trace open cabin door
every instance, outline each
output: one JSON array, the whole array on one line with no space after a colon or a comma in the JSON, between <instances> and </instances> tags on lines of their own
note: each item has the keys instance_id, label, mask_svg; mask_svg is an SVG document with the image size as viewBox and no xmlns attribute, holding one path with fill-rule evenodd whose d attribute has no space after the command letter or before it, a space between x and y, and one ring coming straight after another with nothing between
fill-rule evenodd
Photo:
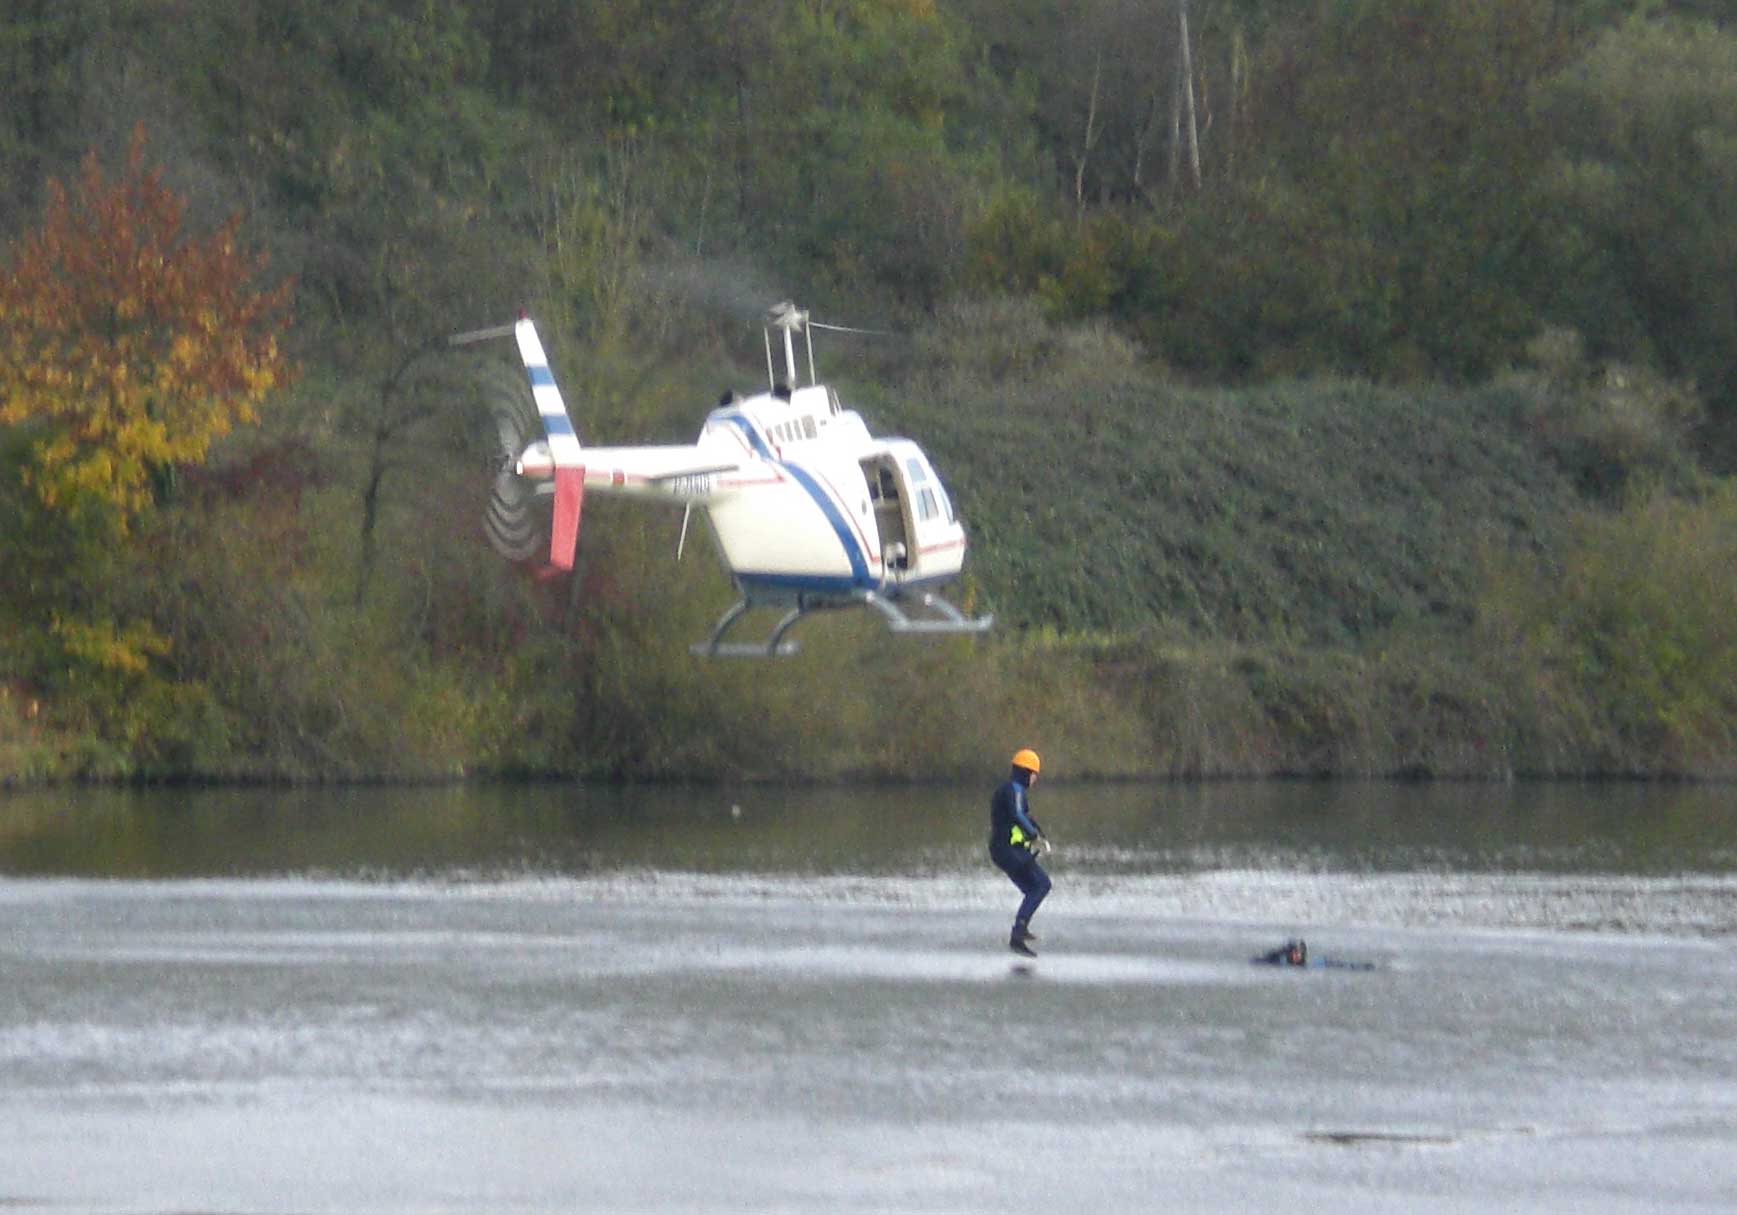
<instances>
[{"instance_id":1,"label":"open cabin door","mask_svg":"<svg viewBox=\"0 0 1737 1215\"><path fill-rule=\"evenodd\" d=\"M958 572L963 533L953 514L951 503L920 448L907 440L892 440L879 452L861 461L873 508L887 581L896 583L923 581Z\"/></svg>"},{"instance_id":2,"label":"open cabin door","mask_svg":"<svg viewBox=\"0 0 1737 1215\"><path fill-rule=\"evenodd\" d=\"M909 572L914 549L910 533L906 476L896 457L889 453L880 453L860 461L867 485L886 577L892 581L902 580Z\"/></svg>"}]
</instances>

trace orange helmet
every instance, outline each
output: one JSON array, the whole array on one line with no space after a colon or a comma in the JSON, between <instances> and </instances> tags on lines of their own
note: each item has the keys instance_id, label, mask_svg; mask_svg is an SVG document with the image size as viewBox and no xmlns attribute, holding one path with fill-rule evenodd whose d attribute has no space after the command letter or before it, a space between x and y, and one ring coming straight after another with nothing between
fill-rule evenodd
<instances>
[{"instance_id":1,"label":"orange helmet","mask_svg":"<svg viewBox=\"0 0 1737 1215\"><path fill-rule=\"evenodd\" d=\"M1029 748L1018 750L1012 757L1012 765L1036 773L1040 771L1040 762L1038 754Z\"/></svg>"}]
</instances>

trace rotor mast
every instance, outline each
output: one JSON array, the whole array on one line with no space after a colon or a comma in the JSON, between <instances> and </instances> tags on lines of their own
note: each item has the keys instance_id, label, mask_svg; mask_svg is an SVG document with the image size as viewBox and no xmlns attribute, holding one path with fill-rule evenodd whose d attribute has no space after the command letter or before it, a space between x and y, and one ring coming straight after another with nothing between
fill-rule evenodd
<instances>
[{"instance_id":1,"label":"rotor mast","mask_svg":"<svg viewBox=\"0 0 1737 1215\"><path fill-rule=\"evenodd\" d=\"M791 301L783 301L769 310L764 331L770 385L775 388L778 382L773 360L772 335L773 328L781 330L786 373L785 383L792 389L800 386L793 334L798 328L803 332L807 351L809 385L817 383L812 345L812 331L807 310L798 309Z\"/></svg>"}]
</instances>

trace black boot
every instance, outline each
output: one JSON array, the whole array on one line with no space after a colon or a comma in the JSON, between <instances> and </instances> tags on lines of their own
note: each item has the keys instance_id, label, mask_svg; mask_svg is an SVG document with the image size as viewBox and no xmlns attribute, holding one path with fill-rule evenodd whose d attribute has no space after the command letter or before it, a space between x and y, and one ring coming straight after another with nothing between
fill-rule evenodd
<instances>
[{"instance_id":1,"label":"black boot","mask_svg":"<svg viewBox=\"0 0 1737 1215\"><path fill-rule=\"evenodd\" d=\"M1032 938L1023 922L1016 922L1010 935L1009 948L1015 953L1025 957L1035 958L1036 954L1030 947L1028 943Z\"/></svg>"}]
</instances>

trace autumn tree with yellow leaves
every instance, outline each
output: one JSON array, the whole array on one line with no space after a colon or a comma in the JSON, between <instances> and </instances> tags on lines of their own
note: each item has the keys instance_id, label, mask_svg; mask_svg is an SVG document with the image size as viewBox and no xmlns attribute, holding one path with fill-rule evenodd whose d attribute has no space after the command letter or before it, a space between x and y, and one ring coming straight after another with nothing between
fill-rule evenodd
<instances>
[{"instance_id":1,"label":"autumn tree with yellow leaves","mask_svg":"<svg viewBox=\"0 0 1737 1215\"><path fill-rule=\"evenodd\" d=\"M110 509L121 533L152 501L154 475L177 464L202 460L213 441L254 416L258 405L288 374L276 337L287 310L289 283L263 287L264 257L243 252L238 243L239 215L206 236L184 230L184 202L145 164L143 127L134 133L124 172L111 181L92 154L73 189L50 182L41 225L15 242L0 279L0 423L28 428L32 447L23 475L44 507L68 512L99 504Z\"/></svg>"},{"instance_id":2,"label":"autumn tree with yellow leaves","mask_svg":"<svg viewBox=\"0 0 1737 1215\"><path fill-rule=\"evenodd\" d=\"M187 231L184 201L145 165L143 127L134 133L124 170L112 180L91 155L71 188L50 181L39 226L17 238L0 264L0 687L15 686L41 695L66 728L109 749L77 769L123 773L143 764L180 762L173 754L211 708L202 688L176 679L172 644L127 589L145 519L176 466L204 460L214 439L255 418L259 405L290 373L275 336L286 320L289 284L263 284L264 258L242 251L238 217L205 234Z\"/></svg>"}]
</instances>

